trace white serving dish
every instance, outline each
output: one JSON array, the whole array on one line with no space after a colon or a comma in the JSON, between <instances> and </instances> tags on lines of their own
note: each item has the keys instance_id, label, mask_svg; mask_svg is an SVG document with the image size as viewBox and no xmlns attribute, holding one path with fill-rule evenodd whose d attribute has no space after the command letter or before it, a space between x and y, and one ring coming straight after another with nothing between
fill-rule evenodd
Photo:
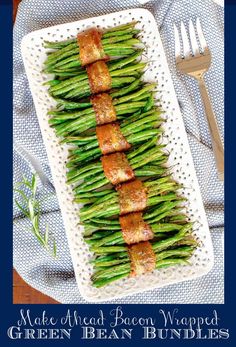
<instances>
[{"instance_id":1,"label":"white serving dish","mask_svg":"<svg viewBox=\"0 0 236 347\"><path fill-rule=\"evenodd\" d=\"M215 3L223 7L224 7L224 0L213 0Z\"/></svg>"},{"instance_id":2,"label":"white serving dish","mask_svg":"<svg viewBox=\"0 0 236 347\"><path fill-rule=\"evenodd\" d=\"M39 123L46 148L54 182L64 222L65 229L69 245L76 278L81 295L89 302L96 302L110 300L140 292L199 277L209 272L213 265L213 249L209 230L198 183L180 109L178 103L157 25L153 16L149 11L141 9L132 9L92 18L50 27L30 33L23 38L21 48L24 63L34 101ZM78 32L91 27L107 28L126 23L133 20L138 20L137 28L142 28L142 39L147 48L145 54L150 63L144 77L145 81L158 82L157 100L159 98L166 117L165 130L168 140L167 149L170 153L169 164L173 169L174 178L185 186L183 193L188 199L185 205L187 213L190 219L197 222L194 228L194 234L201 243L201 247L197 249L191 259L192 266L180 266L157 270L152 273L146 274L139 277L122 279L99 289L93 287L90 280L93 269L89 262L92 255L83 239L83 227L78 226L79 219L78 214L80 206L73 203L73 197L72 188L66 184L66 173L67 147L60 144L53 129L49 127L47 111L55 106L55 101L48 95L47 88L41 84L51 77L42 73L43 63L46 58L46 51L43 46L44 40L52 41L63 40L76 36ZM176 302L175 293L173 293L173 301Z\"/></svg>"}]
</instances>

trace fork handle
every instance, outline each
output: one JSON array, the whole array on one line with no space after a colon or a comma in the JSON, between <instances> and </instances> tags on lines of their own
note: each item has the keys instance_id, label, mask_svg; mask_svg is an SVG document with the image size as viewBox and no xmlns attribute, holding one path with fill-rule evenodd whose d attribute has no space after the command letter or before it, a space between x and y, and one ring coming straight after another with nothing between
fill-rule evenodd
<instances>
[{"instance_id":1,"label":"fork handle","mask_svg":"<svg viewBox=\"0 0 236 347\"><path fill-rule=\"evenodd\" d=\"M224 179L224 151L222 141L221 139L219 130L214 114L209 97L204 80L205 79L202 78L198 79L200 91L204 105L209 128L211 136L213 150L216 162L216 166L218 171L218 176L221 181L225 180Z\"/></svg>"}]
</instances>

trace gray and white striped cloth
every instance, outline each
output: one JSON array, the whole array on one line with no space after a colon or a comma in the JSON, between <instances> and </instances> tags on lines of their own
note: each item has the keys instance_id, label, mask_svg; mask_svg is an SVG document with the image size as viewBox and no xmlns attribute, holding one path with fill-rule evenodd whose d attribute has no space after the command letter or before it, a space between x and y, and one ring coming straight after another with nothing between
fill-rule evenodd
<instances>
[{"instance_id":1,"label":"gray and white striped cloth","mask_svg":"<svg viewBox=\"0 0 236 347\"><path fill-rule=\"evenodd\" d=\"M13 251L14 267L28 284L62 303L85 303L78 290L75 278L60 211L54 189L45 148L42 139L20 51L20 44L23 36L32 31L53 25L69 22L130 8L141 7L149 9L154 15L158 24L175 87L181 108L198 177L214 245L215 259L214 267L210 273L198 279L173 285L112 301L108 303L178 303L182 304L195 303L224 303L223 238L223 227L224 223L223 202L224 197L223 184L218 181L208 128L198 88L195 81L187 77L182 77L176 71L174 57L174 46L173 23L183 21L187 22L189 18L200 17L204 32L212 54L212 66L206 76L206 81L220 129L223 136L224 116L224 9L210 0L163 0L149 1L142 5L138 1L130 0L94 0L21 0L14 28L14 172L14 183L20 181L23 174L30 179L32 172L37 171L41 179L40 195L44 201L42 205L42 224L49 223L49 228L54 231L57 242L58 258L55 260L44 251L30 232L27 220L20 215L16 207L14 209L14 244ZM49 191L51 196L44 200Z\"/></svg>"}]
</instances>

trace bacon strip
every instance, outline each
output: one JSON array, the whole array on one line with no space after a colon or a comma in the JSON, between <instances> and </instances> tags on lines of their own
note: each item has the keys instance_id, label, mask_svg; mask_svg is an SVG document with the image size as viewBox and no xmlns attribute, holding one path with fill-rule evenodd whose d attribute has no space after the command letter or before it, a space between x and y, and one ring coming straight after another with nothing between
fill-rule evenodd
<instances>
[{"instance_id":1,"label":"bacon strip","mask_svg":"<svg viewBox=\"0 0 236 347\"><path fill-rule=\"evenodd\" d=\"M91 93L94 94L107 91L111 89L112 83L111 77L107 66L105 62L103 61L98 61L94 63L87 66L86 68L88 76Z\"/></svg>"},{"instance_id":2,"label":"bacon strip","mask_svg":"<svg viewBox=\"0 0 236 347\"><path fill-rule=\"evenodd\" d=\"M131 167L130 166L125 154L120 152L116 153L115 153L103 156L101 158L104 173L107 178L113 185L117 185L118 184L134 178L134 173Z\"/></svg>"},{"instance_id":3,"label":"bacon strip","mask_svg":"<svg viewBox=\"0 0 236 347\"><path fill-rule=\"evenodd\" d=\"M134 181L121 184L116 188L119 194L120 214L121 215L132 212L136 212L141 211L145 209L147 205L147 195L146 193L147 189L146 189L141 181L136 179Z\"/></svg>"},{"instance_id":4,"label":"bacon strip","mask_svg":"<svg viewBox=\"0 0 236 347\"><path fill-rule=\"evenodd\" d=\"M100 149L101 149L102 154L107 154L115 152L119 152L124 151L130 148L131 146L127 141L121 132L120 129L119 125L116 123L110 123L112 124L107 124L99 126L96 127L96 133Z\"/></svg>"},{"instance_id":5,"label":"bacon strip","mask_svg":"<svg viewBox=\"0 0 236 347\"><path fill-rule=\"evenodd\" d=\"M84 32L77 35L77 40L79 48L79 54L82 67L83 66L94 62L98 60L108 58L104 52L101 40L102 35L101 32L96 29L92 28L93 29L89 29Z\"/></svg>"},{"instance_id":6,"label":"bacon strip","mask_svg":"<svg viewBox=\"0 0 236 347\"><path fill-rule=\"evenodd\" d=\"M120 225L121 225L122 235L126 244L130 245L131 244L138 243L142 241L147 241L153 238L154 236L153 232L149 224L144 221L141 212L134 212L136 213L132 213L122 216L119 217Z\"/></svg>"},{"instance_id":7,"label":"bacon strip","mask_svg":"<svg viewBox=\"0 0 236 347\"><path fill-rule=\"evenodd\" d=\"M116 120L116 112L112 102L112 98L109 94L105 93L101 93L94 96L90 98L96 117L96 124L99 125L110 123Z\"/></svg>"},{"instance_id":8,"label":"bacon strip","mask_svg":"<svg viewBox=\"0 0 236 347\"><path fill-rule=\"evenodd\" d=\"M130 260L131 264L131 268L130 277L134 277L154 270L156 266L156 256L154 252L151 244L147 241L143 242L141 242L137 244L132 245L128 247L128 253Z\"/></svg>"}]
</instances>

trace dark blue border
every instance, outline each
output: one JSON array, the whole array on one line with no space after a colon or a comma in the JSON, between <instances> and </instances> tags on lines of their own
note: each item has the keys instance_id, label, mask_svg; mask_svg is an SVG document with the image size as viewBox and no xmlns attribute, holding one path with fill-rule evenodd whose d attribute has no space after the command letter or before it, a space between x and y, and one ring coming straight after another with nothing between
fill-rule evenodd
<instances>
[{"instance_id":1,"label":"dark blue border","mask_svg":"<svg viewBox=\"0 0 236 347\"><path fill-rule=\"evenodd\" d=\"M2 237L1 248L1 276L5 283L4 302L10 305L12 301L10 287L12 284L12 214L12 135L12 30L12 16L11 5L2 4L0 0L0 24L1 46L0 63L1 69L0 78L1 82L0 93L1 132L0 139L0 147L3 161L2 161L0 177L1 189L1 206L0 210L1 216L0 220L2 225L1 226ZM3 296L1 293L1 300Z\"/></svg>"},{"instance_id":2,"label":"dark blue border","mask_svg":"<svg viewBox=\"0 0 236 347\"><path fill-rule=\"evenodd\" d=\"M225 158L225 169L226 173L225 178L225 290L225 306L224 304L225 315L233 316L235 307L236 280L231 276L234 272L235 256L235 250L234 246L236 242L236 236L234 223L235 209L234 199L236 195L236 188L233 182L236 175L236 166L232 159L234 157L236 148L235 146L236 142L235 130L236 128L235 105L236 66L235 62L236 48L235 41L233 37L236 30L236 0L232 1L226 1L225 12Z\"/></svg>"},{"instance_id":3,"label":"dark blue border","mask_svg":"<svg viewBox=\"0 0 236 347\"><path fill-rule=\"evenodd\" d=\"M200 344L210 346L218 344L222 346L228 346L236 343L235 334L235 313L234 309L235 299L235 272L236 236L234 212L236 192L234 160L235 156L235 135L236 131L235 120L236 81L235 56L236 7L231 5L225 6L226 16L226 62L225 66L226 76L226 92L225 99L226 121L226 129L225 133L226 143L225 147L226 151L226 226L225 239L226 243L225 278L226 282L225 291L226 305L122 305L124 311L127 316L155 316L160 308L171 309L178 307L182 315L193 316L204 316L211 315L212 310L216 309L220 318L220 326L230 330L230 340L150 340L140 341L141 330L135 332L135 337L131 340L81 340L79 327L73 329L71 340L9 340L6 334L7 328L15 323L19 316L19 310L30 308L32 315L38 316L45 309L49 315L60 316L66 312L67 308L78 311L81 316L93 316L101 307L107 313L116 306L112 305L12 305L12 225L11 216L12 194L12 16L11 1L0 0L0 31L1 35L0 70L0 87L0 101L1 118L0 147L2 155L0 175L1 189L1 253L1 291L0 298L1 302L0 319L0 337L3 347L14 344L18 346L35 345L64 344L76 346L84 345L103 346L126 345L133 346L156 345L160 344L180 346L192 344ZM228 5L233 1L226 1Z\"/></svg>"}]
</instances>

